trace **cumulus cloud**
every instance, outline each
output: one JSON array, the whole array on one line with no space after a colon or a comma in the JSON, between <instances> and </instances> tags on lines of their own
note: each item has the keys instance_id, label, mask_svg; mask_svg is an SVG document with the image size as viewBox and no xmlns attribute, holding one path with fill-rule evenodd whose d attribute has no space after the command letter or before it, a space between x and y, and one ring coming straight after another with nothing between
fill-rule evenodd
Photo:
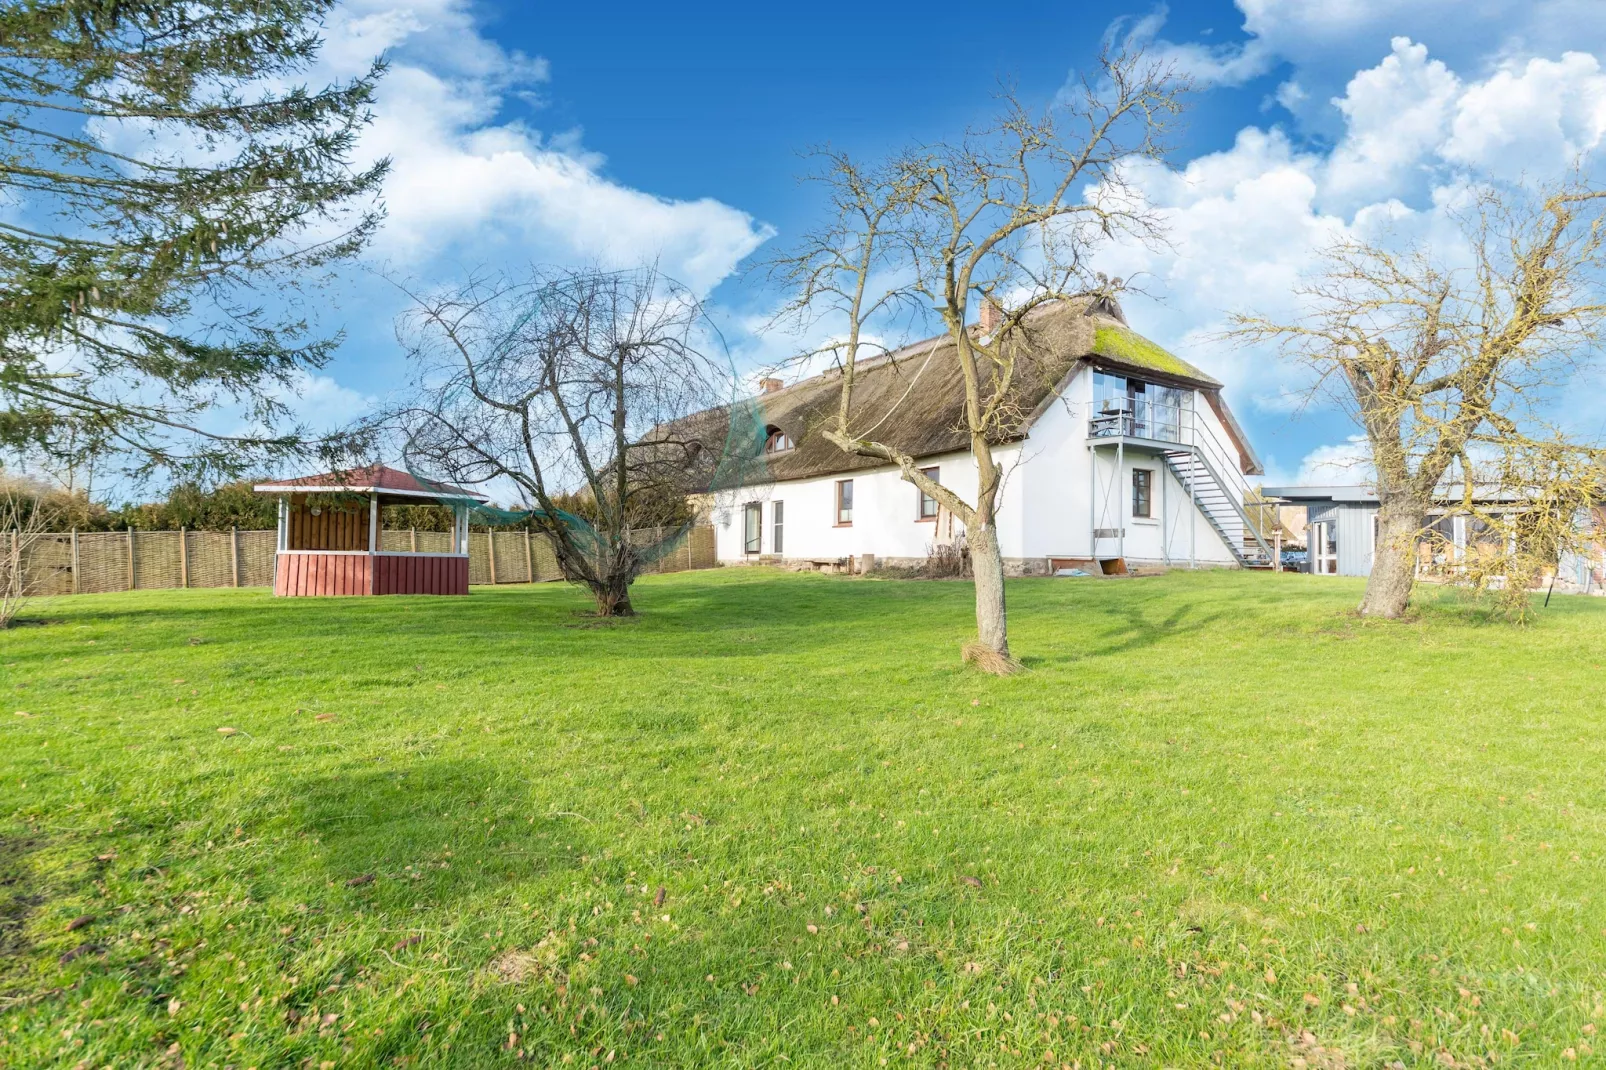
<instances>
[{"instance_id":1,"label":"cumulus cloud","mask_svg":"<svg viewBox=\"0 0 1606 1070\"><path fill-rule=\"evenodd\" d=\"M1180 351L1227 383L1230 397L1259 425L1284 425L1296 414L1324 408L1312 394L1310 373L1270 352L1235 348L1222 339L1234 312L1252 312L1285 322L1300 315L1300 284L1315 269L1322 250L1343 237L1429 247L1438 259L1463 263L1467 251L1458 218L1480 181L1556 181L1601 144L1606 132L1606 73L1593 55L1566 51L1557 57L1504 58L1475 75L1456 71L1418 42L1397 36L1380 59L1349 77L1342 93L1328 100L1340 124L1338 137L1326 149L1292 137L1280 128L1245 127L1228 149L1196 158L1179 169L1149 164L1129 173L1134 186L1165 217L1171 240L1169 249L1125 248L1109 253L1107 271L1134 279L1148 294L1129 297L1126 310L1137 328ZM1350 442L1318 449L1300 464L1300 478L1335 481L1342 469L1352 482L1365 476Z\"/></svg>"},{"instance_id":2,"label":"cumulus cloud","mask_svg":"<svg viewBox=\"0 0 1606 1070\"><path fill-rule=\"evenodd\" d=\"M744 211L711 199L673 200L607 178L603 155L583 149L576 131L546 134L506 115L512 104L536 102L551 73L546 61L507 51L478 31L466 0L355 0L338 9L328 28L322 63L330 77L351 76L382 50L391 56L392 68L380 86L373 125L364 135L361 150L372 158L389 155L395 164L384 194L389 220L374 245L374 255L411 270L445 256L493 264L500 260L601 263L607 266L630 266L650 261L698 292L705 294L772 233Z\"/></svg>"},{"instance_id":3,"label":"cumulus cloud","mask_svg":"<svg viewBox=\"0 0 1606 1070\"><path fill-rule=\"evenodd\" d=\"M1599 53L1606 48L1606 6L1591 0L1419 0L1235 0L1242 17L1243 41L1217 45L1169 41L1163 34L1167 8L1159 4L1150 15L1133 23L1127 33L1157 53L1169 56L1204 85L1239 85L1286 65L1293 66L1302 94L1277 94L1278 102L1295 111L1322 107L1333 86L1342 84L1361 64L1370 62L1398 35L1426 41L1454 68L1467 70L1522 56L1558 54L1565 50Z\"/></svg>"}]
</instances>

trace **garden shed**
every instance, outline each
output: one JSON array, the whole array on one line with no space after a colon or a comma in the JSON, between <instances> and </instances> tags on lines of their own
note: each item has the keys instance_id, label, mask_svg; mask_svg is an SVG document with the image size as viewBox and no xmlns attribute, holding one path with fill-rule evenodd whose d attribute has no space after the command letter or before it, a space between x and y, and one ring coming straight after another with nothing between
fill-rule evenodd
<instances>
[{"instance_id":1,"label":"garden shed","mask_svg":"<svg viewBox=\"0 0 1606 1070\"><path fill-rule=\"evenodd\" d=\"M279 497L274 592L280 596L419 594L467 595L469 575L468 533L470 503L487 499L463 488L421 480L407 472L377 465L259 484L253 490ZM415 544L405 550L383 548L381 510L388 505L437 506L450 512L452 530L440 546L420 552Z\"/></svg>"}]
</instances>

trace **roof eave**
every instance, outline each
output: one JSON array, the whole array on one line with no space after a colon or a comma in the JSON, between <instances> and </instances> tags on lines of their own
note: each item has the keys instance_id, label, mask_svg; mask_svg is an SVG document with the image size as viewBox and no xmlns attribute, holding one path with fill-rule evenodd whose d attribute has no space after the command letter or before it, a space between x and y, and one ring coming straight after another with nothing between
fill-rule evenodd
<instances>
[{"instance_id":1,"label":"roof eave","mask_svg":"<svg viewBox=\"0 0 1606 1070\"><path fill-rule=\"evenodd\" d=\"M466 498L481 502L488 502L487 496L467 491L443 492L398 489L371 485L327 485L321 484L271 483L252 486L253 491L263 493L339 493L372 494L423 498L439 500Z\"/></svg>"}]
</instances>

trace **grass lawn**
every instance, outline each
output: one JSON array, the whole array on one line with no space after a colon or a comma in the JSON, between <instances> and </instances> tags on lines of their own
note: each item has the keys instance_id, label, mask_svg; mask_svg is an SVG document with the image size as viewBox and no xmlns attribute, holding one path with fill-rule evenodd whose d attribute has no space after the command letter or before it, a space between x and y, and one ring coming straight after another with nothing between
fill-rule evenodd
<instances>
[{"instance_id":1,"label":"grass lawn","mask_svg":"<svg viewBox=\"0 0 1606 1070\"><path fill-rule=\"evenodd\" d=\"M262 591L182 591L60 599L38 611L48 622L0 635L0 954L0 1066L567 1066L1574 1066L1606 1049L1606 827L1606 603L1559 596L1527 630L1490 622L1450 596L1428 593L1419 620L1383 625L1348 616L1360 590L1352 581L1236 573L1011 583L1012 640L1032 671L1000 681L960 667L957 648L973 627L967 585L799 576L751 568L650 578L637 585L638 621L599 624L581 593L559 585L477 590L467 599L274 600Z\"/></svg>"}]
</instances>

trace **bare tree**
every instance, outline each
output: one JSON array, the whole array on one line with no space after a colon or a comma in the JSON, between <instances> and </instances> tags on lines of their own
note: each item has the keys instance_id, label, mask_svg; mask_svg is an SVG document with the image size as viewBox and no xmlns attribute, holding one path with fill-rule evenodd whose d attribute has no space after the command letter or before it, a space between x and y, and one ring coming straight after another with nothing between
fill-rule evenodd
<instances>
[{"instance_id":1,"label":"bare tree","mask_svg":"<svg viewBox=\"0 0 1606 1070\"><path fill-rule=\"evenodd\" d=\"M384 418L405 435L404 455L410 468L467 486L513 487L531 511L530 522L550 538L565 577L590 589L603 616L632 615L629 585L690 523L686 495L706 489L721 447L696 433L708 422L689 419L730 399L728 366L704 353L707 327L700 304L688 292L651 269L626 272L536 270L526 277L480 279L445 294L419 295L397 329L417 373L408 402Z\"/></svg>"},{"instance_id":2,"label":"bare tree","mask_svg":"<svg viewBox=\"0 0 1606 1070\"><path fill-rule=\"evenodd\" d=\"M1449 267L1422 248L1392 251L1378 244L1349 239L1327 250L1321 272L1301 291L1310 311L1294 324L1244 314L1228 334L1244 344L1273 343L1317 372L1317 389L1330 388L1365 432L1379 503L1376 552L1359 612L1392 619L1405 613L1415 578L1416 544L1434 499L1459 494L1466 509L1490 492L1479 473L1488 473L1512 495L1542 499L1573 496L1553 483L1560 473L1572 481L1589 466L1516 463L1548 439L1536 416L1556 385L1596 347L1605 310L1598 287L1603 258L1603 193L1576 183L1538 194L1485 190L1463 223L1471 266Z\"/></svg>"},{"instance_id":3,"label":"bare tree","mask_svg":"<svg viewBox=\"0 0 1606 1070\"><path fill-rule=\"evenodd\" d=\"M1187 86L1169 67L1135 52L1105 52L1077 95L1035 115L1008 96L997 124L953 143L917 147L867 166L840 152L822 151L823 170L816 176L830 192L831 218L771 265L773 274L794 292L779 318L809 324L823 319L840 334L824 348L842 371L838 408L821 433L846 453L884 460L962 521L975 571L978 641L966 647L966 658L998 673L1015 669L1008 642L1003 562L995 523L1004 473L992 451L1027 417L1014 404L1023 321L1042 305L1069 297L1112 298L1122 285L1095 272L1091 259L1102 246L1122 238L1154 243L1161 237L1160 219L1128 183L1130 166L1161 158ZM854 390L859 367L898 348L885 335L903 314L923 324L935 314L961 372L964 428L978 469L978 492L973 503L925 475L906 444L884 438L887 413L854 409ZM971 312L978 307L988 312L987 329L976 328Z\"/></svg>"},{"instance_id":4,"label":"bare tree","mask_svg":"<svg viewBox=\"0 0 1606 1070\"><path fill-rule=\"evenodd\" d=\"M0 631L9 628L26 601L36 593L41 579L32 560L34 548L53 531L54 518L52 511L41 502L37 493L25 484L9 482L0 492Z\"/></svg>"}]
</instances>

